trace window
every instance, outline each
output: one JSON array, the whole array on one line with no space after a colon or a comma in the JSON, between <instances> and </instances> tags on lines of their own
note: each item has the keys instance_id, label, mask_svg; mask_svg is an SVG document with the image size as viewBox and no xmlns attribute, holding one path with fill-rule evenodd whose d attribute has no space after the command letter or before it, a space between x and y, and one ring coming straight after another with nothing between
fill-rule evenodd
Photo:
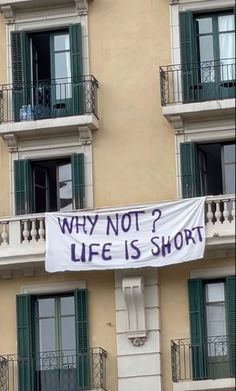
<instances>
[{"instance_id":1,"label":"window","mask_svg":"<svg viewBox=\"0 0 236 391\"><path fill-rule=\"evenodd\" d=\"M235 190L235 142L229 142L227 143L209 143L203 144L189 143L184 143L180 144L181 171L182 187L182 191L183 197L189 197L205 195L234 194Z\"/></svg>"},{"instance_id":2,"label":"window","mask_svg":"<svg viewBox=\"0 0 236 391\"><path fill-rule=\"evenodd\" d=\"M64 29L49 31L27 32L23 31L11 33L12 63L13 95L14 117L15 121L22 120L21 111L22 107L30 105L33 109L31 119L38 119L83 114L83 108L82 63L82 49L81 24L76 24Z\"/></svg>"},{"instance_id":3,"label":"window","mask_svg":"<svg viewBox=\"0 0 236 391\"><path fill-rule=\"evenodd\" d=\"M181 57L183 73L183 99L185 102L218 99L233 98L235 94L235 32L234 15L233 10L223 12L196 14L192 12L184 12L180 13L180 29L181 51Z\"/></svg>"},{"instance_id":4,"label":"window","mask_svg":"<svg viewBox=\"0 0 236 391\"><path fill-rule=\"evenodd\" d=\"M88 325L87 290L77 290L69 294L44 296L22 295L17 296L17 317L18 339L19 373L19 391L50 391L84 389L89 389L90 379L88 337Z\"/></svg>"},{"instance_id":5,"label":"window","mask_svg":"<svg viewBox=\"0 0 236 391\"><path fill-rule=\"evenodd\" d=\"M206 281L199 279L193 279L189 280L189 298L190 316L191 336L192 370L194 379L218 378L235 377L235 276L230 276L220 280L214 280Z\"/></svg>"},{"instance_id":6,"label":"window","mask_svg":"<svg viewBox=\"0 0 236 391\"><path fill-rule=\"evenodd\" d=\"M37 213L52 211L65 211L75 209L82 209L84 206L84 190L85 186L84 179L84 154L73 154L71 157L45 160L19 160L14 162L15 186L15 206L16 214Z\"/></svg>"}]
</instances>

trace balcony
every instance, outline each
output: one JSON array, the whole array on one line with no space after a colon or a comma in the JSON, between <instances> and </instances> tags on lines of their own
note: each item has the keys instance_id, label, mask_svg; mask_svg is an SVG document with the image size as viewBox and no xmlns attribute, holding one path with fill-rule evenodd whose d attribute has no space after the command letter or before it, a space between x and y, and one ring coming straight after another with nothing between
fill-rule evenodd
<instances>
[{"instance_id":1,"label":"balcony","mask_svg":"<svg viewBox=\"0 0 236 391\"><path fill-rule=\"evenodd\" d=\"M4 137L11 134L17 137L32 136L39 135L39 133L51 134L63 132L73 130L77 130L79 126L87 126L92 130L98 128L98 114L97 97L98 81L91 75L73 79L65 79L41 80L37 82L14 84L5 84L0 86L0 134Z\"/></svg>"},{"instance_id":2,"label":"balcony","mask_svg":"<svg viewBox=\"0 0 236 391\"><path fill-rule=\"evenodd\" d=\"M0 273L3 278L10 278L13 270L24 267L24 273L28 273L27 267L33 269L33 267L44 262L45 254L45 229L44 214L33 214L31 215L24 215L0 219ZM222 196L208 196L206 199L206 249L207 251L220 249L221 253L233 248L235 241L235 195L226 195Z\"/></svg>"},{"instance_id":3,"label":"balcony","mask_svg":"<svg viewBox=\"0 0 236 391\"><path fill-rule=\"evenodd\" d=\"M24 391L29 390L29 379L27 374L31 375L34 379L35 388L29 391L54 391L65 390L70 391L87 390L96 391L94 390L106 391L106 361L107 353L101 348L92 348L89 352L83 354L73 351L53 351L41 353L37 358L31 357L20 357L16 355L8 355L0 356L0 389L6 391ZM88 373L87 379L84 378L84 373ZM86 365L86 372L84 369Z\"/></svg>"},{"instance_id":4,"label":"balcony","mask_svg":"<svg viewBox=\"0 0 236 391\"><path fill-rule=\"evenodd\" d=\"M197 64L189 64L184 66L180 65L169 65L160 67L160 83L162 111L164 116L169 120L175 116L181 116L182 119L189 118L200 118L211 115L215 116L220 115L232 115L234 112L234 103L236 82L235 71L235 59L225 59L227 60L202 62Z\"/></svg>"},{"instance_id":5,"label":"balcony","mask_svg":"<svg viewBox=\"0 0 236 391\"><path fill-rule=\"evenodd\" d=\"M193 344L190 339L179 339L171 341L171 358L173 389L174 391L215 390L225 390L229 391L234 390L235 382L230 373L229 350L234 347L226 335L222 336L209 337L203 347L205 359L203 357L200 364L199 357L200 346L197 344Z\"/></svg>"}]
</instances>

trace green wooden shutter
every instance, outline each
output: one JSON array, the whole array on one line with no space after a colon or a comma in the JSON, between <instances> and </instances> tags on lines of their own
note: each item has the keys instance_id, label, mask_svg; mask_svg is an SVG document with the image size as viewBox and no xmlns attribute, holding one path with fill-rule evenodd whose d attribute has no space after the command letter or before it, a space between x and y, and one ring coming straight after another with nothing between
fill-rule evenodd
<instances>
[{"instance_id":1,"label":"green wooden shutter","mask_svg":"<svg viewBox=\"0 0 236 391\"><path fill-rule=\"evenodd\" d=\"M12 66L13 94L13 101L14 121L20 121L20 108L24 105L28 105L31 101L30 97L31 93L30 84L30 48L29 37L26 32L22 31L18 32L11 32L11 44Z\"/></svg>"},{"instance_id":2,"label":"green wooden shutter","mask_svg":"<svg viewBox=\"0 0 236 391\"><path fill-rule=\"evenodd\" d=\"M69 25L70 44L71 56L71 62L72 84L72 115L84 114L85 109L84 106L84 96L85 86L83 81L82 52L82 41L81 24Z\"/></svg>"},{"instance_id":3,"label":"green wooden shutter","mask_svg":"<svg viewBox=\"0 0 236 391\"><path fill-rule=\"evenodd\" d=\"M88 292L84 289L76 290L74 294L75 296L75 307L76 329L76 338L77 360L77 382L79 390L86 390L90 388L90 356L89 347L88 332L89 334L88 325Z\"/></svg>"},{"instance_id":4,"label":"green wooden shutter","mask_svg":"<svg viewBox=\"0 0 236 391\"><path fill-rule=\"evenodd\" d=\"M196 144L192 143L181 143L180 146L181 173L182 189L182 197L187 198L196 197L201 195L200 186L200 174L198 154L197 148Z\"/></svg>"},{"instance_id":5,"label":"green wooden shutter","mask_svg":"<svg viewBox=\"0 0 236 391\"><path fill-rule=\"evenodd\" d=\"M35 366L33 344L33 314L32 299L30 295L16 295L17 319L17 328L18 356L19 374L18 372L19 380L19 391L30 391L34 390L34 380Z\"/></svg>"},{"instance_id":6,"label":"green wooden shutter","mask_svg":"<svg viewBox=\"0 0 236 391\"><path fill-rule=\"evenodd\" d=\"M26 214L32 212L32 208L33 200L32 182L31 163L27 160L19 160L14 162L14 168L15 190L15 208L16 214Z\"/></svg>"},{"instance_id":7,"label":"green wooden shutter","mask_svg":"<svg viewBox=\"0 0 236 391\"><path fill-rule=\"evenodd\" d=\"M226 279L226 303L227 315L228 337L229 356L230 360L230 374L233 378L235 375L235 357L236 353L235 348L235 336L236 332L235 325L236 320L235 307L236 303L235 298L235 276L228 276Z\"/></svg>"},{"instance_id":8,"label":"green wooden shutter","mask_svg":"<svg viewBox=\"0 0 236 391\"><path fill-rule=\"evenodd\" d=\"M179 16L180 30L180 36L181 58L182 71L183 91L183 102L187 103L193 101L198 98L199 93L198 84L197 56L196 55L196 39L194 29L194 21L192 12L180 12Z\"/></svg>"},{"instance_id":9,"label":"green wooden shutter","mask_svg":"<svg viewBox=\"0 0 236 391\"><path fill-rule=\"evenodd\" d=\"M206 348L207 350L204 322L204 295L203 284L202 280L198 279L192 279L188 281L189 299L190 324L191 334L192 360L192 371L194 380L200 379L204 379L206 376Z\"/></svg>"},{"instance_id":10,"label":"green wooden shutter","mask_svg":"<svg viewBox=\"0 0 236 391\"><path fill-rule=\"evenodd\" d=\"M74 154L71 156L72 172L72 187L73 201L74 209L81 209L84 207L85 189L85 184L84 163L84 154Z\"/></svg>"}]
</instances>

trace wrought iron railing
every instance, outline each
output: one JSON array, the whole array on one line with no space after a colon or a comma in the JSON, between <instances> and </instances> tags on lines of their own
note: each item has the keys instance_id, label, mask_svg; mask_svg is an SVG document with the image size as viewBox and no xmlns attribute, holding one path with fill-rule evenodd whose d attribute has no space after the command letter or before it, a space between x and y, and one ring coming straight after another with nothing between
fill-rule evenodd
<instances>
[{"instance_id":1,"label":"wrought iron railing","mask_svg":"<svg viewBox=\"0 0 236 391\"><path fill-rule=\"evenodd\" d=\"M202 62L197 64L173 65L160 66L160 79L161 101L162 107L171 104L197 102L220 99L227 99L235 97L236 78L235 73L235 59L227 59L223 60Z\"/></svg>"},{"instance_id":2,"label":"wrought iron railing","mask_svg":"<svg viewBox=\"0 0 236 391\"><path fill-rule=\"evenodd\" d=\"M177 339L171 341L171 353L172 375L173 382L188 380L197 380L221 378L227 378L231 377L230 372L230 366L229 351L232 346L228 337L224 335L225 336L220 336L208 337L205 343L200 344L194 343L189 339Z\"/></svg>"},{"instance_id":3,"label":"wrought iron railing","mask_svg":"<svg viewBox=\"0 0 236 391\"><path fill-rule=\"evenodd\" d=\"M0 85L0 123L7 122L18 122L63 117L88 114L95 114L98 118L97 96L98 82L92 75L75 78L44 80L33 82L6 84Z\"/></svg>"},{"instance_id":4,"label":"wrought iron railing","mask_svg":"<svg viewBox=\"0 0 236 391\"><path fill-rule=\"evenodd\" d=\"M16 355L10 355L0 356L0 391L61 391L102 390L107 391L106 384L106 362L107 352L100 348L93 348L87 353L82 354L75 351L53 351L41 353L36 357L20 357Z\"/></svg>"}]
</instances>

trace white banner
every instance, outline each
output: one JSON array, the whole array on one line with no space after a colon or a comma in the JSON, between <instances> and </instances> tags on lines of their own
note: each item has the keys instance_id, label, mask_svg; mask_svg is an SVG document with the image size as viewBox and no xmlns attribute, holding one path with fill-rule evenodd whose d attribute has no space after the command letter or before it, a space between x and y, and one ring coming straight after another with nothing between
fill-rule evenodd
<instances>
[{"instance_id":1,"label":"white banner","mask_svg":"<svg viewBox=\"0 0 236 391\"><path fill-rule=\"evenodd\" d=\"M69 271L119 269L169 265L202 258L204 254L205 242L204 205L205 197L148 205L140 205L133 207L119 209L84 211L68 213L46 213L46 272Z\"/></svg>"}]
</instances>

